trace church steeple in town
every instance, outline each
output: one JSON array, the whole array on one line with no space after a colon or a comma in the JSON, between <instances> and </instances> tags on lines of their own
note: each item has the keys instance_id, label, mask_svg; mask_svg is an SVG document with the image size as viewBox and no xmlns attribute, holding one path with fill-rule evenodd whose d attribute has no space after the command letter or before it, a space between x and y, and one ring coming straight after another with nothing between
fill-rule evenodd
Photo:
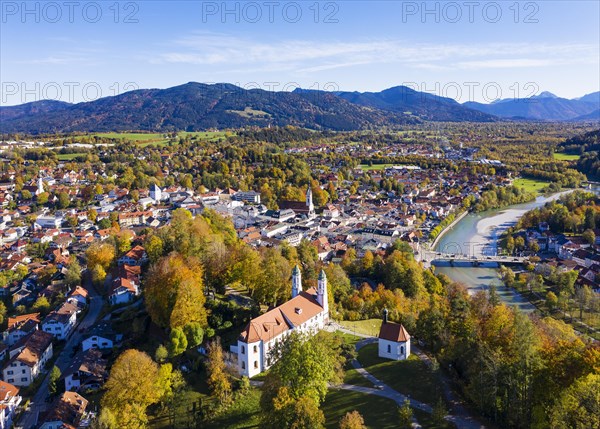
<instances>
[{"instance_id":1,"label":"church steeple in town","mask_svg":"<svg viewBox=\"0 0 600 429\"><path fill-rule=\"evenodd\" d=\"M293 270L292 275L292 298L296 297L302 291L302 287L301 272L298 266L296 265Z\"/></svg>"},{"instance_id":2,"label":"church steeple in town","mask_svg":"<svg viewBox=\"0 0 600 429\"><path fill-rule=\"evenodd\" d=\"M327 282L327 278L324 270L321 270L318 280L317 295L317 301L323 309L324 317L328 320L328 301Z\"/></svg>"}]
</instances>

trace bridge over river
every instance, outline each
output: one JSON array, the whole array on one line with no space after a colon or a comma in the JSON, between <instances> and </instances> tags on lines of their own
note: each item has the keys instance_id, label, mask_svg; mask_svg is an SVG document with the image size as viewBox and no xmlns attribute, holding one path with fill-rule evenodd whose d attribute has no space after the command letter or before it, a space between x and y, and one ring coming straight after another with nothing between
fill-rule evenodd
<instances>
[{"instance_id":1,"label":"bridge over river","mask_svg":"<svg viewBox=\"0 0 600 429\"><path fill-rule=\"evenodd\" d=\"M474 255L470 256L466 254L454 254L425 250L420 252L419 258L426 267L430 266L436 262L470 262L475 267L480 265L483 263L496 263L508 265L522 264L528 260L528 257L516 257L497 255Z\"/></svg>"}]
</instances>

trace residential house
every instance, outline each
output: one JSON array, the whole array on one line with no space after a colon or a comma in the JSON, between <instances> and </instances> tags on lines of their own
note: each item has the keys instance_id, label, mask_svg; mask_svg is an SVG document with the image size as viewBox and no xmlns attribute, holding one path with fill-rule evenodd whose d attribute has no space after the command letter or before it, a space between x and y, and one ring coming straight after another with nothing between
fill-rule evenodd
<instances>
[{"instance_id":1,"label":"residential house","mask_svg":"<svg viewBox=\"0 0 600 429\"><path fill-rule=\"evenodd\" d=\"M109 301L111 305L115 305L127 303L133 301L135 297L139 295L139 287L134 281L129 279L125 277L117 277L113 282L108 297Z\"/></svg>"},{"instance_id":2,"label":"residential house","mask_svg":"<svg viewBox=\"0 0 600 429\"><path fill-rule=\"evenodd\" d=\"M117 343L121 341L122 335L115 332L112 328L109 323L102 323L91 328L82 341L82 350L84 351L95 348L101 350L111 349L117 345Z\"/></svg>"},{"instance_id":3,"label":"residential house","mask_svg":"<svg viewBox=\"0 0 600 429\"><path fill-rule=\"evenodd\" d=\"M89 295L87 290L81 286L76 286L69 294L67 298L67 302L77 306L79 308L84 308L87 304L88 295Z\"/></svg>"},{"instance_id":4,"label":"residential house","mask_svg":"<svg viewBox=\"0 0 600 429\"><path fill-rule=\"evenodd\" d=\"M64 379L66 391L77 391L83 389L96 389L103 385L108 376L107 368L107 361L102 358L102 352L97 349L93 348L84 351L80 351L75 357L69 366L62 375Z\"/></svg>"},{"instance_id":5,"label":"residential house","mask_svg":"<svg viewBox=\"0 0 600 429\"><path fill-rule=\"evenodd\" d=\"M0 429L8 429L12 427L14 417L16 409L22 401L22 397L19 394L19 388L9 383L0 380Z\"/></svg>"},{"instance_id":6,"label":"residential house","mask_svg":"<svg viewBox=\"0 0 600 429\"><path fill-rule=\"evenodd\" d=\"M9 383L19 386L29 386L38 375L52 356L53 352L52 341L54 336L40 330L36 330L27 337L24 338L14 345L9 354L9 360L3 370L3 379Z\"/></svg>"},{"instance_id":7,"label":"residential house","mask_svg":"<svg viewBox=\"0 0 600 429\"><path fill-rule=\"evenodd\" d=\"M130 250L118 259L118 264L121 265L141 266L148 261L148 257L146 252L143 246L137 245Z\"/></svg>"},{"instance_id":8,"label":"residential house","mask_svg":"<svg viewBox=\"0 0 600 429\"><path fill-rule=\"evenodd\" d=\"M7 328L3 333L3 341L6 345L11 346L15 344L24 337L39 329L40 317L40 313L32 313L28 314L25 314L14 317L10 317L8 320L8 324Z\"/></svg>"},{"instance_id":9,"label":"residential house","mask_svg":"<svg viewBox=\"0 0 600 429\"><path fill-rule=\"evenodd\" d=\"M78 307L66 301L60 308L49 313L42 323L42 330L55 336L59 340L63 340L67 338L75 327Z\"/></svg>"},{"instance_id":10,"label":"residential house","mask_svg":"<svg viewBox=\"0 0 600 429\"><path fill-rule=\"evenodd\" d=\"M77 428L84 417L88 402L85 398L75 392L69 391L65 391L56 402L54 402L48 412L41 416L40 421L42 422L38 429L66 429Z\"/></svg>"}]
</instances>

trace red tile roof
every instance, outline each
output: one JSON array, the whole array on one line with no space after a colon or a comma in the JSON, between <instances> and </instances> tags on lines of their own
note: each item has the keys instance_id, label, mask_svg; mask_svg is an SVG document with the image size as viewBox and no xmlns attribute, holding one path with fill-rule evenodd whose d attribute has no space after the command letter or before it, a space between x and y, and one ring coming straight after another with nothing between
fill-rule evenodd
<instances>
[{"instance_id":1,"label":"red tile roof","mask_svg":"<svg viewBox=\"0 0 600 429\"><path fill-rule=\"evenodd\" d=\"M403 325L389 322L382 324L380 330L379 334L379 338L384 339L389 341L400 342L405 342L409 340L410 336L406 330Z\"/></svg>"},{"instance_id":2,"label":"red tile roof","mask_svg":"<svg viewBox=\"0 0 600 429\"><path fill-rule=\"evenodd\" d=\"M278 336L286 331L302 324L319 314L323 309L312 295L317 293L314 289L302 292L297 296L279 306L256 318L251 320L240 336L240 340L246 343L252 343L260 340L264 341L268 341Z\"/></svg>"}]
</instances>

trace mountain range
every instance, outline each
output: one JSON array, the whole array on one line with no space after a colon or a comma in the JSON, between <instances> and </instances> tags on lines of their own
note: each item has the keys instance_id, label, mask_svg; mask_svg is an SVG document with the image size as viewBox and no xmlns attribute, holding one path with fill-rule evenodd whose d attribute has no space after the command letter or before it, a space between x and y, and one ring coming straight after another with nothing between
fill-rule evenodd
<instances>
[{"instance_id":1,"label":"mountain range","mask_svg":"<svg viewBox=\"0 0 600 429\"><path fill-rule=\"evenodd\" d=\"M426 121L490 122L509 119L534 120L600 120L600 91L577 99L569 100L547 93L527 99L501 100L488 104L470 102L461 104L452 99L413 90L405 86L398 86L379 92L329 92L298 89L292 92L275 92L258 89L247 90L230 84L204 84L192 82L166 89L142 89L83 103L72 104L59 101L45 100L14 106L0 106L0 133L19 133L34 134L79 132L128 131L150 131L161 132L179 130L195 131L216 128L237 128L249 126L292 125L313 129L334 130L356 130L389 127Z\"/></svg>"},{"instance_id":2,"label":"mountain range","mask_svg":"<svg viewBox=\"0 0 600 429\"><path fill-rule=\"evenodd\" d=\"M485 104L474 102L469 102L462 104L466 107L503 118L531 120L554 121L587 120L600 120L600 92L591 93L576 99L567 99L559 97L549 92L542 92L541 94L528 98L514 99L504 99L493 102L489 104Z\"/></svg>"}]
</instances>

